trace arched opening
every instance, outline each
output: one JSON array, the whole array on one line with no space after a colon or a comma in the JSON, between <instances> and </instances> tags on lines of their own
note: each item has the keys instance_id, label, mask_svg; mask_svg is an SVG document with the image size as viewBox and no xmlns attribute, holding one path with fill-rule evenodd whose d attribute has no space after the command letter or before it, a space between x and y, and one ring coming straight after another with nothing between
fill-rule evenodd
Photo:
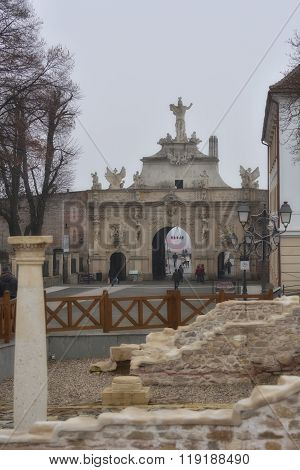
<instances>
[{"instance_id":1,"label":"arched opening","mask_svg":"<svg viewBox=\"0 0 300 470\"><path fill-rule=\"evenodd\" d=\"M153 279L158 280L164 279L168 275L172 275L175 269L182 265L185 274L192 274L191 257L192 257L191 248L191 240L189 235L181 227L164 227L157 232L153 238L152 245L152 267Z\"/></svg>"},{"instance_id":2,"label":"arched opening","mask_svg":"<svg viewBox=\"0 0 300 470\"><path fill-rule=\"evenodd\" d=\"M166 273L165 250L165 240L168 233L173 227L164 227L157 232L153 238L152 243L152 271L154 280L160 280L165 278Z\"/></svg>"},{"instance_id":3,"label":"arched opening","mask_svg":"<svg viewBox=\"0 0 300 470\"><path fill-rule=\"evenodd\" d=\"M234 259L232 255L229 251L224 251L218 254L218 279L230 278L233 277L234 261Z\"/></svg>"},{"instance_id":4,"label":"arched opening","mask_svg":"<svg viewBox=\"0 0 300 470\"><path fill-rule=\"evenodd\" d=\"M110 273L113 277L117 277L120 281L122 281L126 279L126 258L124 254L120 252L116 252L111 255L110 260Z\"/></svg>"}]
</instances>

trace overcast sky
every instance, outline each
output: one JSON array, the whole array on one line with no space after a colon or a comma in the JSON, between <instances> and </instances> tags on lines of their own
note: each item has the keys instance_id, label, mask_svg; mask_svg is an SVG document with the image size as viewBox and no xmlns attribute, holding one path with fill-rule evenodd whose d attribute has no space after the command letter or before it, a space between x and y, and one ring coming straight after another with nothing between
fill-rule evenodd
<instances>
[{"instance_id":1,"label":"overcast sky","mask_svg":"<svg viewBox=\"0 0 300 470\"><path fill-rule=\"evenodd\" d=\"M267 0L240 1L236 0L33 0L33 4L38 15L43 21L43 35L49 45L64 44L74 55L76 63L73 78L80 86L82 95L80 120L101 151L111 168L125 166L127 170L126 184L131 184L134 171L141 169L140 158L154 154L160 149L156 142L168 132L175 136L175 118L169 110L169 104L177 101L178 96L182 96L185 105L193 101L193 107L186 114L186 124L188 135L195 130L202 141L199 148L206 153L208 137L213 133L219 137L220 173L225 181L234 187L240 186L239 165L246 167L261 167L260 187L267 187L266 167L267 163L266 150L261 141L265 102L269 85L281 79L289 60L290 47L287 42L300 25L300 7L294 14L230 110L231 105L297 5L299 0L286 0L282 2ZM91 172L97 171L104 189L108 186L104 176L106 164L85 131L78 124L74 134L81 149L73 189L86 189L91 187Z\"/></svg>"}]
</instances>

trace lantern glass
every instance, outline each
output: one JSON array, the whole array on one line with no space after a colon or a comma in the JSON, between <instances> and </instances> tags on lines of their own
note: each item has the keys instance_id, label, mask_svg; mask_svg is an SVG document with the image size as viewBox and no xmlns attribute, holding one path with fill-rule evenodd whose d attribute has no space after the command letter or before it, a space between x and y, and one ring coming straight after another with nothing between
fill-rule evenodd
<instances>
[{"instance_id":1,"label":"lantern glass","mask_svg":"<svg viewBox=\"0 0 300 470\"><path fill-rule=\"evenodd\" d=\"M289 225L291 219L292 211L290 205L285 201L282 205L279 212L280 214L281 221L285 228Z\"/></svg>"},{"instance_id":2,"label":"lantern glass","mask_svg":"<svg viewBox=\"0 0 300 470\"><path fill-rule=\"evenodd\" d=\"M247 245L251 245L252 243L252 235L248 233L246 233L245 237L245 241Z\"/></svg>"},{"instance_id":3,"label":"lantern glass","mask_svg":"<svg viewBox=\"0 0 300 470\"><path fill-rule=\"evenodd\" d=\"M238 214L240 223L244 226L248 221L250 212L249 207L246 203L241 203L238 209Z\"/></svg>"}]
</instances>

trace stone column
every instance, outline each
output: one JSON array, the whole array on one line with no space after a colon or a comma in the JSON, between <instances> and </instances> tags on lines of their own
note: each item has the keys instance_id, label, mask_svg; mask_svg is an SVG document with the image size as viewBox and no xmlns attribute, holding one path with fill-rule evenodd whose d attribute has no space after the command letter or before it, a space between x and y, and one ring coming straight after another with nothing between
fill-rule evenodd
<instances>
[{"instance_id":1,"label":"stone column","mask_svg":"<svg viewBox=\"0 0 300 470\"><path fill-rule=\"evenodd\" d=\"M8 242L15 250L15 257L18 268L18 284L17 301L15 347L14 384L14 427L16 431L28 431L34 422L47 419L47 360L45 314L42 268L45 258L45 246L53 242L52 236L17 236L8 238Z\"/></svg>"},{"instance_id":2,"label":"stone column","mask_svg":"<svg viewBox=\"0 0 300 470\"><path fill-rule=\"evenodd\" d=\"M49 270L48 268L49 273L49 277L53 277L53 255L51 254L46 257L48 261L49 265Z\"/></svg>"},{"instance_id":3,"label":"stone column","mask_svg":"<svg viewBox=\"0 0 300 470\"><path fill-rule=\"evenodd\" d=\"M16 260L14 256L10 256L11 271L16 277L17 275L17 267Z\"/></svg>"},{"instance_id":4,"label":"stone column","mask_svg":"<svg viewBox=\"0 0 300 470\"><path fill-rule=\"evenodd\" d=\"M64 266L63 267L64 262L63 264L64 257L63 253L59 253L56 255L56 259L57 259L59 263L59 267L58 274L59 276L63 276L63 272Z\"/></svg>"}]
</instances>

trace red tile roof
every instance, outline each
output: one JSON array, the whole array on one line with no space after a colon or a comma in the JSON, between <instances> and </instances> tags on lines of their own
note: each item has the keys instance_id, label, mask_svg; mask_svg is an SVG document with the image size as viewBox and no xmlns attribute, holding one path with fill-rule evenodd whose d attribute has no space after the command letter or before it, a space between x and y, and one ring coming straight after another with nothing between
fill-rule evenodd
<instances>
[{"instance_id":1,"label":"red tile roof","mask_svg":"<svg viewBox=\"0 0 300 470\"><path fill-rule=\"evenodd\" d=\"M270 86L270 88L269 88L271 92L299 92L300 94L300 64L279 81L276 83Z\"/></svg>"}]
</instances>

